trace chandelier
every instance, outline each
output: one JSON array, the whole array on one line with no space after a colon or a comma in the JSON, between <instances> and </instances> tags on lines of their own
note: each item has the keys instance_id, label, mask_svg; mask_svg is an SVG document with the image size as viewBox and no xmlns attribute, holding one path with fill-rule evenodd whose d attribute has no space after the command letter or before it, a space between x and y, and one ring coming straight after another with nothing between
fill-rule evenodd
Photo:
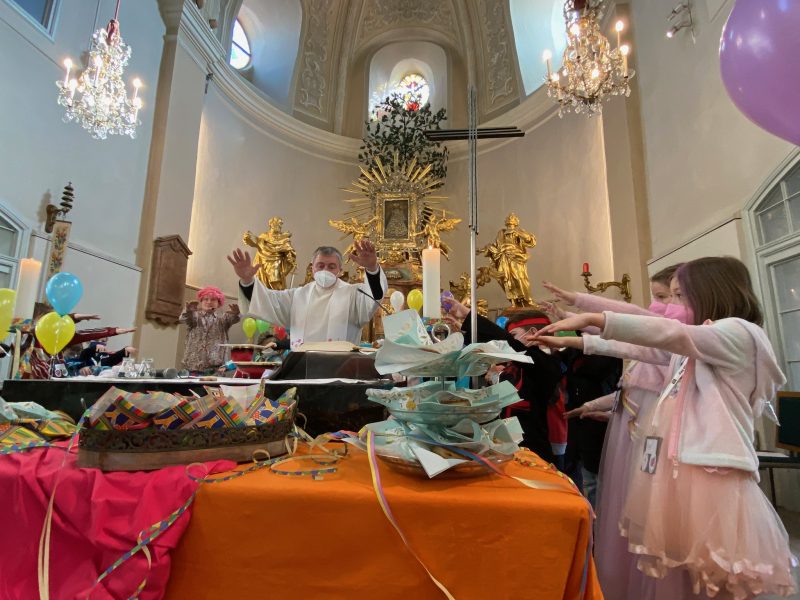
<instances>
[{"instance_id":1,"label":"chandelier","mask_svg":"<svg viewBox=\"0 0 800 600\"><path fill-rule=\"evenodd\" d=\"M138 113L142 106L142 101L138 94L142 82L137 78L132 80L133 94L129 100L122 77L131 55L131 48L123 42L120 34L118 16L121 0L117 0L114 17L105 29L99 29L93 33L86 69L76 78L70 78L73 62L68 57L63 63L66 69L65 77L55 83L59 89L58 104L66 108L64 122L76 121L96 139L106 139L108 135L127 135L135 139L138 122Z\"/></svg>"},{"instance_id":2,"label":"chandelier","mask_svg":"<svg viewBox=\"0 0 800 600\"><path fill-rule=\"evenodd\" d=\"M568 38L560 70L553 71L551 63L552 53L546 49L543 55L547 68L546 84L548 96L559 103L559 116L571 110L593 116L602 112L602 102L614 95L630 96L629 80L633 77L634 71L628 68L629 45L620 43L620 36L625 24L618 20L615 25L617 47L612 49L609 40L601 33L599 22L602 16L603 0L565 0L564 15Z\"/></svg>"}]
</instances>

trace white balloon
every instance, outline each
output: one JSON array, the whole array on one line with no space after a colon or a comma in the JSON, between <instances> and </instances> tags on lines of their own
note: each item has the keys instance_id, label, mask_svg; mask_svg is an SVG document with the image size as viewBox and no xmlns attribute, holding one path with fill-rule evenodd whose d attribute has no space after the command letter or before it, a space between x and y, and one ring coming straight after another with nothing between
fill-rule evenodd
<instances>
[{"instance_id":1,"label":"white balloon","mask_svg":"<svg viewBox=\"0 0 800 600\"><path fill-rule=\"evenodd\" d=\"M390 303L393 308L398 313L402 308L404 304L405 300L403 293L399 291L394 291L390 297Z\"/></svg>"}]
</instances>

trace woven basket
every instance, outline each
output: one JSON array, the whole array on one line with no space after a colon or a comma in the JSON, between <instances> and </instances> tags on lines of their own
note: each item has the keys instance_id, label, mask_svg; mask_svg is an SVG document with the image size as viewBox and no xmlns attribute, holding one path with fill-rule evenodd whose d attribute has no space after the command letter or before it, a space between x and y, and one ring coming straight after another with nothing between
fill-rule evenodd
<instances>
[{"instance_id":1,"label":"woven basket","mask_svg":"<svg viewBox=\"0 0 800 600\"><path fill-rule=\"evenodd\" d=\"M286 453L285 437L292 431L296 412L296 403L283 420L263 425L225 428L199 428L170 430L150 428L131 430L113 430L85 429L81 431L78 444L78 467L98 468L105 471L128 471L157 469L168 466L223 459L245 462L252 460L255 450L265 450L272 457Z\"/></svg>"}]
</instances>

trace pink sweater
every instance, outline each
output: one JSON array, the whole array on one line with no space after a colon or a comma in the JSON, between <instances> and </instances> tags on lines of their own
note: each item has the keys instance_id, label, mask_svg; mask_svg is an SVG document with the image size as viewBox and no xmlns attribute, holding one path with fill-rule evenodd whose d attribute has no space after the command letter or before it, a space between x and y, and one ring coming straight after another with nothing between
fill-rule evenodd
<instances>
[{"instance_id":1,"label":"pink sweater","mask_svg":"<svg viewBox=\"0 0 800 600\"><path fill-rule=\"evenodd\" d=\"M786 380L778 365L770 343L763 329L742 319L730 318L699 326L686 325L670 319L628 315L606 312L604 329L601 336L584 336L584 351L588 354L607 354L663 365L674 365L681 355L695 360L694 368L689 368L680 385L684 387L679 427L671 432L680 462L702 466L735 468L757 473L758 462L753 444L755 420ZM622 344L610 340L619 340Z\"/></svg>"}]
</instances>

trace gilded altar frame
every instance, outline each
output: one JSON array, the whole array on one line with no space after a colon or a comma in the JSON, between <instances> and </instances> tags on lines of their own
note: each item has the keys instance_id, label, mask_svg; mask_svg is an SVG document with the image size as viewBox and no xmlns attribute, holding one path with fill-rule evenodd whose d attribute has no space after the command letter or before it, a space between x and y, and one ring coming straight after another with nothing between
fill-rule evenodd
<instances>
[{"instance_id":1,"label":"gilded altar frame","mask_svg":"<svg viewBox=\"0 0 800 600\"><path fill-rule=\"evenodd\" d=\"M420 227L425 211L431 212L433 207L443 201L446 197L431 194L442 183L430 174L431 165L421 166L413 159L409 165L400 165L396 153L392 165L385 165L380 159L376 159L376 166L370 169L361 168L361 177L344 190L358 196L345 201L351 205L346 217L354 217L366 225L375 217L368 236L374 241L382 263L388 264L410 262L419 265L421 244L425 241L420 237ZM349 234L343 221L336 222L330 224Z\"/></svg>"}]
</instances>

